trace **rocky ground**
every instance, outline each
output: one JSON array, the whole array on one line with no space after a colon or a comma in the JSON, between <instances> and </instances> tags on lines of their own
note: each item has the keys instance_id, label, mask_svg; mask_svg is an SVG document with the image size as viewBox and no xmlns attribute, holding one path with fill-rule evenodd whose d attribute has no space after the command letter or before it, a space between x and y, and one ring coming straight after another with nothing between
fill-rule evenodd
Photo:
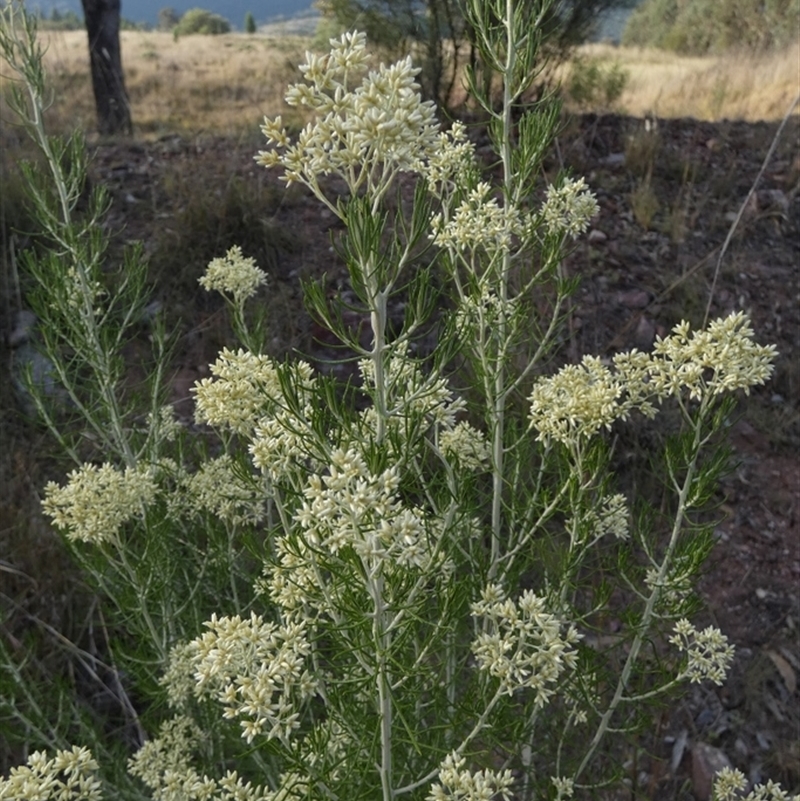
<instances>
[{"instance_id":1,"label":"rocky ground","mask_svg":"<svg viewBox=\"0 0 800 801\"><path fill-rule=\"evenodd\" d=\"M776 131L777 124L699 123L690 119L651 122L606 115L575 120L565 127L547 167L553 175L561 165L588 178L602 209L591 230L568 259L567 270L581 278L563 345L564 358L575 360L585 353L607 355L632 347L645 349L684 317L700 325L712 290L711 316L746 309L761 343L775 343L780 355L774 380L747 400L730 432L736 467L724 481L718 499L717 543L699 589L708 605L703 620L718 625L738 648L732 676L724 688L694 687L663 715L646 743L630 753L631 797L653 799L707 798L710 771L724 760L742 769L754 783L773 778L795 792L800 791L800 479L800 195L799 119L791 121L744 211L723 260L718 264L721 248L752 187ZM172 137L156 142L97 145L93 179L109 187L113 198L110 226L125 240L143 240L159 284L159 301L185 328L174 387L175 399L189 415L188 388L203 375L227 333L220 310L195 285L207 261L238 243L270 272L271 342L276 353L298 349L313 356L324 334L302 313L300 280L327 272L333 286L347 281L329 242L334 219L300 189L288 190L251 160L258 143L234 143L209 136L188 140ZM485 143L476 133L479 152Z\"/></svg>"}]
</instances>

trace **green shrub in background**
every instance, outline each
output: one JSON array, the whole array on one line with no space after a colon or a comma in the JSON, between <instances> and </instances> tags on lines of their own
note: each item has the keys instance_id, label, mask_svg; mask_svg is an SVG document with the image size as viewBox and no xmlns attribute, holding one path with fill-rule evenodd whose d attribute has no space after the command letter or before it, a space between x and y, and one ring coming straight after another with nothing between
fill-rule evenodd
<instances>
[{"instance_id":1,"label":"green shrub in background","mask_svg":"<svg viewBox=\"0 0 800 801\"><path fill-rule=\"evenodd\" d=\"M175 35L180 36L199 34L208 34L215 35L228 33L231 29L230 23L222 16L200 8L195 8L187 11L182 15L173 30Z\"/></svg>"},{"instance_id":2,"label":"green shrub in background","mask_svg":"<svg viewBox=\"0 0 800 801\"><path fill-rule=\"evenodd\" d=\"M597 59L578 56L572 60L570 74L567 83L567 93L571 100L581 108L597 108L608 110L613 108L621 96L627 83L629 75L617 61L609 65Z\"/></svg>"},{"instance_id":3,"label":"green shrub in background","mask_svg":"<svg viewBox=\"0 0 800 801\"><path fill-rule=\"evenodd\" d=\"M621 42L626 45L653 46L686 54L701 55L709 53L716 54L738 48L757 51L780 48L796 42L800 25L800 0L645 0L630 15Z\"/></svg>"},{"instance_id":4,"label":"green shrub in background","mask_svg":"<svg viewBox=\"0 0 800 801\"><path fill-rule=\"evenodd\" d=\"M107 265L103 192L80 198L86 175L84 142L47 137L40 119L45 87L33 20L2 16L0 47L21 81L13 105L45 157L46 169L26 171L30 201L46 236L24 254L28 302L37 314L42 346L68 401L66 418L28 381L41 420L75 469L43 490L43 505L97 595L92 620L105 636L97 652L57 638L74 668L45 682L22 639L29 622L13 603L5 604L0 652L0 726L32 755L0 782L0 799L213 801L566 799L620 780L618 734L648 728L647 705L688 682L723 682L733 649L715 627L699 631L686 618L696 607L692 587L712 544L712 527L702 515L726 458L716 442L732 408L732 393L762 383L771 375L774 348L757 345L745 314L733 314L695 332L684 321L649 354L634 352L550 369L565 304L577 285L562 273L563 254L586 229L598 205L582 179L563 176L537 193L542 161L559 117L554 104L522 105L537 55L526 17L509 4L474 1L467 14L503 80L503 104L495 110L484 94L499 177L484 176L464 124L441 131L433 103L422 101L410 59L369 72L363 34L345 34L325 57L311 55L285 97L316 112L308 127L292 141L280 117L263 121L268 147L257 160L307 188L344 226L337 247L348 268L352 293L346 302L322 283L306 286L308 307L351 355L357 380L342 382L302 361L271 359L250 313L268 276L237 246L210 263L199 284L226 299L239 342L223 350L195 391L195 424L179 420L165 400L166 340L158 322L147 318L142 253L134 250L123 265ZM665 496L656 507L615 491L607 432L635 413L653 417L668 404L682 422L661 457ZM154 352L138 382L128 380L121 351L143 325ZM746 780L730 770L717 783L717 801L731 801ZM621 632L608 633L609 605L624 596ZM778 788L756 789L749 799L781 799ZM400 173L414 203L397 202ZM438 338L433 353L425 344L433 317ZM347 190L329 195L330 174ZM401 302L405 320L390 319Z\"/></svg>"},{"instance_id":5,"label":"green shrub in background","mask_svg":"<svg viewBox=\"0 0 800 801\"><path fill-rule=\"evenodd\" d=\"M244 29L246 33L251 34L256 33L257 29L257 25L254 17L252 13L248 11L245 16L244 25Z\"/></svg>"}]
</instances>

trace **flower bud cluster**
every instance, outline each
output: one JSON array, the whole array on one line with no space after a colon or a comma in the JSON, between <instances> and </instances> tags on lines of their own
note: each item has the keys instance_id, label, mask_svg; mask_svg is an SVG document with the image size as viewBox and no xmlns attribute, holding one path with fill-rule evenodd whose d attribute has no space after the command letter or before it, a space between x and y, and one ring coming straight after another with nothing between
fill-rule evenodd
<instances>
[{"instance_id":1,"label":"flower bud cluster","mask_svg":"<svg viewBox=\"0 0 800 801\"><path fill-rule=\"evenodd\" d=\"M277 410L273 415L262 418L255 428L249 450L255 467L263 471L272 481L276 482L289 475L299 466L305 466L309 457L307 438L308 425L307 420L312 418L313 410L307 406L303 411L305 419L286 409Z\"/></svg>"},{"instance_id":2,"label":"flower bud cluster","mask_svg":"<svg viewBox=\"0 0 800 801\"><path fill-rule=\"evenodd\" d=\"M62 488L54 482L49 482L45 487L45 497L42 503L43 512L51 517L56 526L64 530L68 540L99 544L115 539L124 524L143 513L148 504L152 503L157 493L157 487L150 469L145 467L127 468L123 471L115 469L112 465L106 463L100 466L85 464L69 473L67 484Z\"/></svg>"},{"instance_id":3,"label":"flower bud cluster","mask_svg":"<svg viewBox=\"0 0 800 801\"><path fill-rule=\"evenodd\" d=\"M708 679L719 685L723 684L734 655L734 649L725 636L715 627L709 627L699 632L688 620L682 619L675 624L675 634L668 640L682 652L686 652L688 659L687 665L681 677L688 678L690 682L698 683Z\"/></svg>"},{"instance_id":4,"label":"flower bud cluster","mask_svg":"<svg viewBox=\"0 0 800 801\"><path fill-rule=\"evenodd\" d=\"M316 113L316 119L301 130L296 143L292 143L279 116L273 120L265 118L262 130L273 150L259 152L256 161L265 166L282 166L286 183L301 182L318 191L318 177L335 173L344 178L353 194L366 185L380 194L395 172L412 170L417 163L435 150L438 130L432 102L422 102L415 77L419 72L408 57L388 67L384 65L366 75L357 88L351 88L353 78L362 75L368 59L365 34L344 33L339 41L332 39L330 55L319 57L307 52L305 64L300 67L306 82L293 85L287 90L286 101L291 106L306 106Z\"/></svg>"},{"instance_id":5,"label":"flower bud cluster","mask_svg":"<svg viewBox=\"0 0 800 801\"><path fill-rule=\"evenodd\" d=\"M216 379L204 378L192 388L196 399L195 415L197 422L227 428L237 434L250 435L263 417L271 412L283 393L278 371L270 358L240 349L235 352L224 348L210 369ZM312 388L313 382L311 366L301 361L293 365L297 386L302 390Z\"/></svg>"},{"instance_id":6,"label":"flower bud cluster","mask_svg":"<svg viewBox=\"0 0 800 801\"><path fill-rule=\"evenodd\" d=\"M576 238L587 229L590 221L599 212L599 207L593 194L589 191L584 178L580 178L576 180L567 179L559 187L551 186L547 189L546 199L541 211L544 222L548 231L554 235L564 234Z\"/></svg>"},{"instance_id":7,"label":"flower bud cluster","mask_svg":"<svg viewBox=\"0 0 800 801\"><path fill-rule=\"evenodd\" d=\"M387 413L391 425L410 419L426 419L432 423L448 428L454 428L457 414L465 409L467 403L461 398L455 398L445 379L440 377L431 378L424 375L418 362L408 356L408 347L406 343L397 346L390 358L386 361L384 378L388 403ZM370 358L359 361L359 370L365 387L375 387L375 364ZM364 418L368 424L374 410L370 409Z\"/></svg>"},{"instance_id":8,"label":"flower bud cluster","mask_svg":"<svg viewBox=\"0 0 800 801\"><path fill-rule=\"evenodd\" d=\"M439 446L443 454L458 463L463 469L477 471L485 468L490 459L490 449L482 431L477 430L466 421L460 421L454 428L442 430L439 435Z\"/></svg>"},{"instance_id":9,"label":"flower bud cluster","mask_svg":"<svg viewBox=\"0 0 800 801\"><path fill-rule=\"evenodd\" d=\"M580 637L575 627L571 625L562 636L562 621L546 611L546 600L526 590L516 603L506 597L501 585L489 585L482 591L482 600L472 604L472 616L484 618L487 629L474 640L471 647L482 670L499 679L501 690L510 695L518 689L527 688L534 690L534 703L536 707L544 706L555 691L555 684L565 669L573 669L577 662L577 653L573 647Z\"/></svg>"},{"instance_id":10,"label":"flower bud cluster","mask_svg":"<svg viewBox=\"0 0 800 801\"><path fill-rule=\"evenodd\" d=\"M425 567L431 563L431 528L421 509L405 507L398 496L399 474L395 466L374 475L368 468L362 456L353 449L333 452L327 476L311 475L303 494L305 499L294 518L301 526L305 540L314 547L336 554L343 548L352 548L366 563L390 562L405 566Z\"/></svg>"},{"instance_id":11,"label":"flower bud cluster","mask_svg":"<svg viewBox=\"0 0 800 801\"><path fill-rule=\"evenodd\" d=\"M108 293L99 281L90 281L85 274L81 274L76 267L72 266L66 270L63 290L66 294L66 306L81 315L84 308L84 293L88 294L88 302L93 305ZM97 316L102 316L102 311L99 307L95 307L94 312Z\"/></svg>"},{"instance_id":12,"label":"flower bud cluster","mask_svg":"<svg viewBox=\"0 0 800 801\"><path fill-rule=\"evenodd\" d=\"M586 356L580 365L568 365L555 375L537 382L531 395L531 420L540 440L551 438L564 443L591 436L603 428L609 428L616 419L626 419L631 410L637 409L650 418L657 412L650 399L660 401L670 395L681 396L685 393L694 399L713 397L721 393L763 384L772 372L776 352L774 346L760 346L752 341L753 332L746 314L738 312L709 323L708 329L690 334L688 323L684 322L675 327L671 336L657 341L652 354L633 352L614 356L613 371L596 357Z\"/></svg>"},{"instance_id":13,"label":"flower bud cluster","mask_svg":"<svg viewBox=\"0 0 800 801\"><path fill-rule=\"evenodd\" d=\"M511 248L513 238L522 235L526 224L518 209L512 206L500 206L496 198L491 196L491 186L485 182L481 182L454 211L452 218L446 221L441 213L435 214L431 220L431 239L440 247L458 250L472 250L483 248L490 252L506 251Z\"/></svg>"},{"instance_id":14,"label":"flower bud cluster","mask_svg":"<svg viewBox=\"0 0 800 801\"><path fill-rule=\"evenodd\" d=\"M671 336L658 339L654 347L654 357L660 369L652 371L653 390L659 393L675 393L680 388L687 391L691 398L698 399L707 395L715 396L723 393L742 389L749 394L750 387L763 384L772 374L776 349L774 345L761 346L752 341L754 333L747 315L740 311L711 322L705 330L690 332L688 323L684 321L674 328Z\"/></svg>"},{"instance_id":15,"label":"flower bud cluster","mask_svg":"<svg viewBox=\"0 0 800 801\"><path fill-rule=\"evenodd\" d=\"M162 724L157 737L148 741L129 761L128 768L130 774L139 778L152 792L152 797L161 801L274 801L275 796L261 787L257 787L239 777L237 771L228 771L223 778L217 779L198 773L192 765L192 755L202 742L203 736L196 724L187 716L179 715Z\"/></svg>"},{"instance_id":16,"label":"flower bud cluster","mask_svg":"<svg viewBox=\"0 0 800 801\"><path fill-rule=\"evenodd\" d=\"M38 801L46 799L58 799L58 801L99 801L102 797L102 785L96 775L99 766L88 748L73 746L71 750L60 750L50 759L45 752L36 751L28 757L26 766L11 768L7 779L0 778L0 799L7 799L11 801Z\"/></svg>"},{"instance_id":17,"label":"flower bud cluster","mask_svg":"<svg viewBox=\"0 0 800 801\"><path fill-rule=\"evenodd\" d=\"M660 611L679 609L681 605L691 594L694 586L697 570L697 566L688 555L674 555L670 562L666 576L659 578L661 570L657 567L648 568L644 581L645 585L652 590L659 586L660 594L655 608Z\"/></svg>"},{"instance_id":18,"label":"flower bud cluster","mask_svg":"<svg viewBox=\"0 0 800 801\"><path fill-rule=\"evenodd\" d=\"M228 251L225 257L214 259L209 263L205 274L199 279L199 283L208 291L216 290L223 294L232 295L235 302L242 303L255 294L259 286L266 284L267 280L266 274L257 267L254 259L244 257L240 246L233 246Z\"/></svg>"},{"instance_id":19,"label":"flower bud cluster","mask_svg":"<svg viewBox=\"0 0 800 801\"><path fill-rule=\"evenodd\" d=\"M157 429L157 436L159 441L173 442L183 430L185 426L176 418L174 406L166 405L159 408L156 418L152 413L148 415L148 427Z\"/></svg>"},{"instance_id":20,"label":"flower bud cluster","mask_svg":"<svg viewBox=\"0 0 800 801\"><path fill-rule=\"evenodd\" d=\"M226 454L218 458L210 460L202 464L198 472L185 478L183 484L192 511L206 510L216 517L236 526L257 523L264 518L264 488L259 477L245 477L237 470L231 457Z\"/></svg>"},{"instance_id":21,"label":"flower bud cluster","mask_svg":"<svg viewBox=\"0 0 800 801\"><path fill-rule=\"evenodd\" d=\"M771 780L765 785L758 784L746 796L744 793L748 786L748 779L740 770L724 767L715 777L712 797L712 801L800 801L800 795L796 794L792 796L781 788L779 784Z\"/></svg>"},{"instance_id":22,"label":"flower bud cluster","mask_svg":"<svg viewBox=\"0 0 800 801\"><path fill-rule=\"evenodd\" d=\"M441 195L440 187L445 186L450 189L472 185L471 177L476 173L474 145L467 139L466 128L463 123L455 121L449 131L439 133L436 146L426 162L420 162L415 167L427 180L429 187L434 194Z\"/></svg>"},{"instance_id":23,"label":"flower bud cluster","mask_svg":"<svg viewBox=\"0 0 800 801\"><path fill-rule=\"evenodd\" d=\"M582 516L581 521L586 527L587 533L587 540L596 541L610 534L621 540L627 539L629 535L629 523L630 515L625 496L621 494L607 495L599 500L596 507L589 510ZM573 521L568 521L568 527L572 527Z\"/></svg>"},{"instance_id":24,"label":"flower bud cluster","mask_svg":"<svg viewBox=\"0 0 800 801\"><path fill-rule=\"evenodd\" d=\"M474 772L464 769L466 759L454 752L447 755L439 767L438 777L439 782L431 786L427 801L489 801L496 798L501 798L505 801L511 801L511 790L514 780L510 770L494 771L490 769Z\"/></svg>"},{"instance_id":25,"label":"flower bud cluster","mask_svg":"<svg viewBox=\"0 0 800 801\"><path fill-rule=\"evenodd\" d=\"M264 620L253 612L248 620L239 616L218 618L215 613L205 624L209 630L193 641L196 685L195 693L200 696L212 696L224 705L223 717L227 719L239 718L243 737L249 744L257 736L264 735L269 739L277 738L285 743L300 723L299 703L316 693L316 682L305 668L305 659L310 650L303 623L289 623L281 627Z\"/></svg>"}]
</instances>

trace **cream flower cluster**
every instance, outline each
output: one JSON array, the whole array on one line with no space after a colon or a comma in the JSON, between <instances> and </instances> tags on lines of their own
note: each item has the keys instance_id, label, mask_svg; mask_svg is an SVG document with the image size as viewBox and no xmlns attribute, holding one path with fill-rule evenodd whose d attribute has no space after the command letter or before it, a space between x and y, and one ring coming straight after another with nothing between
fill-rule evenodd
<instances>
[{"instance_id":1,"label":"cream flower cluster","mask_svg":"<svg viewBox=\"0 0 800 801\"><path fill-rule=\"evenodd\" d=\"M309 427L308 419L312 418L313 410L309 407L303 410L307 420L285 409L277 410L272 416L262 418L255 428L249 449L254 465L274 482L278 481L292 473L297 467L306 465L308 458L307 434ZM318 467L314 462L311 467Z\"/></svg>"},{"instance_id":2,"label":"cream flower cluster","mask_svg":"<svg viewBox=\"0 0 800 801\"><path fill-rule=\"evenodd\" d=\"M423 568L430 565L431 555L432 526L420 509L405 507L398 496L399 474L395 466L375 475L370 472L362 456L355 449L339 449L332 454L327 476L311 475L303 494L305 499L294 518L302 528L304 537L311 546L336 554L343 548L352 548L364 562L373 566L383 562Z\"/></svg>"},{"instance_id":3,"label":"cream flower cluster","mask_svg":"<svg viewBox=\"0 0 800 801\"><path fill-rule=\"evenodd\" d=\"M464 769L466 759L454 752L445 757L439 768L438 776L439 782L431 786L427 801L490 801L499 797L506 801L512 800L511 789L514 782L511 770L497 772L490 769L474 772Z\"/></svg>"},{"instance_id":4,"label":"cream flower cluster","mask_svg":"<svg viewBox=\"0 0 800 801\"><path fill-rule=\"evenodd\" d=\"M753 332L746 314L737 312L710 323L706 330L690 333L689 324L684 322L676 326L672 335L657 341L652 354L635 351L614 356L612 370L596 357L586 356L580 365L568 365L555 375L536 382L531 395L531 420L540 440L551 438L565 443L591 436L603 428L609 428L616 419L626 419L631 410L637 409L647 416L654 417L656 410L650 399L660 400L670 395L681 396L685 393L694 399L713 397L721 393L763 384L771 374L776 353L774 346L760 346L752 341Z\"/></svg>"},{"instance_id":5,"label":"cream flower cluster","mask_svg":"<svg viewBox=\"0 0 800 801\"><path fill-rule=\"evenodd\" d=\"M551 777L551 781L556 790L556 801L561 801L566 798L572 798L574 794L574 782L571 778L561 777Z\"/></svg>"},{"instance_id":6,"label":"cream flower cluster","mask_svg":"<svg viewBox=\"0 0 800 801\"><path fill-rule=\"evenodd\" d=\"M476 172L474 145L468 141L464 124L457 121L452 124L450 130L438 134L436 147L426 162L420 162L417 166L417 171L423 174L434 194L441 195L440 187L444 186L452 190L458 187L468 186L472 183L471 178Z\"/></svg>"},{"instance_id":7,"label":"cream flower cluster","mask_svg":"<svg viewBox=\"0 0 800 801\"><path fill-rule=\"evenodd\" d=\"M481 668L500 680L500 688L509 695L518 689L529 688L533 690L535 707L540 707L546 704L555 691L555 684L565 669L574 669L578 655L573 647L580 637L574 626L570 626L562 636L562 621L546 611L546 600L526 590L516 603L506 597L501 585L490 585L483 589L481 601L472 604L472 617L482 617L488 624L487 629L474 640L471 647Z\"/></svg>"},{"instance_id":8,"label":"cream flower cluster","mask_svg":"<svg viewBox=\"0 0 800 801\"><path fill-rule=\"evenodd\" d=\"M179 715L161 725L158 736L148 742L129 760L128 769L130 774L140 779L152 792L153 798L159 801L274 801L274 794L243 780L236 771L229 771L222 779L215 779L206 775L201 775L191 766L192 754L202 740L202 734L196 724L187 716Z\"/></svg>"},{"instance_id":9,"label":"cream flower cluster","mask_svg":"<svg viewBox=\"0 0 800 801\"><path fill-rule=\"evenodd\" d=\"M715 627L709 627L699 632L688 620L682 619L675 624L675 634L668 640L682 652L687 652L688 663L680 678L688 678L690 682L699 683L708 679L719 685L723 684L734 655L734 649L725 636Z\"/></svg>"},{"instance_id":10,"label":"cream flower cluster","mask_svg":"<svg viewBox=\"0 0 800 801\"><path fill-rule=\"evenodd\" d=\"M698 399L709 394L713 396L740 389L749 394L750 387L763 384L772 374L776 349L774 345L760 346L753 341L754 332L747 315L741 311L711 322L706 329L690 333L690 325L684 321L674 328L671 336L657 340L654 349L654 358L660 369L652 371L653 390L660 393L675 393L680 388L688 391L691 398Z\"/></svg>"},{"instance_id":11,"label":"cream flower cluster","mask_svg":"<svg viewBox=\"0 0 800 801\"><path fill-rule=\"evenodd\" d=\"M284 396L278 371L270 358L240 349L236 352L224 348L210 369L215 378L203 378L192 390L195 394L196 402L195 415L197 422L229 429L237 434L250 435L262 417L270 413L278 400ZM295 385L302 389L310 389L313 384L312 369L307 363L300 361L293 365Z\"/></svg>"},{"instance_id":12,"label":"cream flower cluster","mask_svg":"<svg viewBox=\"0 0 800 801\"><path fill-rule=\"evenodd\" d=\"M395 172L410 170L436 148L438 130L432 102L422 102L415 77L419 72L408 57L390 66L382 65L364 77L357 88L350 88L354 78L362 74L368 59L365 34L356 32L344 34L340 40L331 40L332 49L329 55L321 57L306 53L306 64L300 66L306 82L290 86L285 100L291 106L306 106L316 113L316 119L303 128L295 144L291 142L280 117L273 119L265 118L262 131L274 149L260 152L255 159L264 166L282 166L286 183L301 182L318 192L317 177L333 173L343 176L353 194L366 185L380 193Z\"/></svg>"},{"instance_id":13,"label":"cream flower cluster","mask_svg":"<svg viewBox=\"0 0 800 801\"><path fill-rule=\"evenodd\" d=\"M90 750L86 748L73 746L71 750L59 750L50 759L45 752L36 751L28 757L26 766L15 767L10 770L8 778L0 779L0 798L12 801L92 801L99 801L102 797L102 785L96 774L99 767Z\"/></svg>"},{"instance_id":14,"label":"cream flower cluster","mask_svg":"<svg viewBox=\"0 0 800 801\"><path fill-rule=\"evenodd\" d=\"M724 767L715 777L712 797L712 801L800 801L800 795L791 796L772 780L768 781L766 785L757 785L745 797L744 792L749 784L746 777L740 770Z\"/></svg>"},{"instance_id":15,"label":"cream flower cluster","mask_svg":"<svg viewBox=\"0 0 800 801\"><path fill-rule=\"evenodd\" d=\"M441 450L448 458L453 459L464 469L477 471L483 469L488 464L490 457L490 450L483 433L475 428L465 421L461 421L451 429L442 430L439 435L439 446Z\"/></svg>"},{"instance_id":16,"label":"cream flower cluster","mask_svg":"<svg viewBox=\"0 0 800 801\"><path fill-rule=\"evenodd\" d=\"M197 473L186 477L183 482L184 491L188 494L190 507L193 511L206 510L215 516L234 525L243 525L257 523L264 518L264 487L260 486L261 478L242 475L236 468L230 455L226 454L218 458L203 463Z\"/></svg>"},{"instance_id":17,"label":"cream flower cluster","mask_svg":"<svg viewBox=\"0 0 800 801\"><path fill-rule=\"evenodd\" d=\"M305 659L310 650L303 623L289 623L281 627L264 620L253 612L248 620L239 616L218 618L215 613L205 624L209 630L194 641L196 692L200 696L211 695L224 705L223 717L227 719L240 718L243 738L249 743L260 734L286 742L299 724L298 703L316 693L316 683L305 667Z\"/></svg>"},{"instance_id":18,"label":"cream flower cluster","mask_svg":"<svg viewBox=\"0 0 800 801\"><path fill-rule=\"evenodd\" d=\"M85 464L69 473L67 483L63 488L54 482L49 482L45 487L45 497L42 503L43 512L51 517L57 527L64 530L68 540L99 544L116 538L122 526L130 520L142 514L147 505L153 501L157 493L157 487L149 468L138 467L119 470L106 463L100 466Z\"/></svg>"},{"instance_id":19,"label":"cream flower cluster","mask_svg":"<svg viewBox=\"0 0 800 801\"><path fill-rule=\"evenodd\" d=\"M441 213L435 214L431 220L431 239L440 247L458 250L472 250L483 248L491 252L506 251L511 247L513 238L522 234L526 225L523 217L517 209L509 206L501 207L496 198L491 196L492 188L487 182L481 182L468 195L455 210L451 219L445 220Z\"/></svg>"},{"instance_id":20,"label":"cream flower cluster","mask_svg":"<svg viewBox=\"0 0 800 801\"><path fill-rule=\"evenodd\" d=\"M209 263L205 274L199 279L199 283L208 291L216 290L223 294L232 295L235 302L241 303L255 294L259 287L267 283L267 274L257 267L254 259L244 257L240 246L232 246L224 257L214 259Z\"/></svg>"},{"instance_id":21,"label":"cream flower cluster","mask_svg":"<svg viewBox=\"0 0 800 801\"><path fill-rule=\"evenodd\" d=\"M586 355L580 365L567 365L554 376L537 381L530 396L531 404L530 420L539 433L537 439L542 440L553 439L566 443L578 439L592 436L603 428L609 428L616 419L626 419L631 409L638 407L641 411L652 416L655 410L640 400L644 386L627 382L622 374L612 371L597 357Z\"/></svg>"},{"instance_id":22,"label":"cream flower cluster","mask_svg":"<svg viewBox=\"0 0 800 801\"><path fill-rule=\"evenodd\" d=\"M625 496L620 494L606 496L600 499L596 508L590 509L582 518L593 540L598 540L610 534L619 539L627 539L629 535L629 523L630 515Z\"/></svg>"},{"instance_id":23,"label":"cream flower cluster","mask_svg":"<svg viewBox=\"0 0 800 801\"><path fill-rule=\"evenodd\" d=\"M565 234L575 238L587 229L590 221L599 212L599 207L593 194L588 190L584 178L576 179L566 179L559 187L551 186L547 189L546 198L541 211L544 222L549 232L553 234Z\"/></svg>"}]
</instances>

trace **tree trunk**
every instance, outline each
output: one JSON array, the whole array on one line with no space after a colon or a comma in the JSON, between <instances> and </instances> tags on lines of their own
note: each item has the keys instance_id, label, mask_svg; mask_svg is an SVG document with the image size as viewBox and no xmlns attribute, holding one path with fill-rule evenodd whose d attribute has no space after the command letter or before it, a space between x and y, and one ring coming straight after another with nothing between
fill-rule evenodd
<instances>
[{"instance_id":1,"label":"tree trunk","mask_svg":"<svg viewBox=\"0 0 800 801\"><path fill-rule=\"evenodd\" d=\"M88 37L93 88L97 112L98 129L101 134L132 134L132 126L129 101L125 88L121 60L119 33L121 0L82 0Z\"/></svg>"}]
</instances>

